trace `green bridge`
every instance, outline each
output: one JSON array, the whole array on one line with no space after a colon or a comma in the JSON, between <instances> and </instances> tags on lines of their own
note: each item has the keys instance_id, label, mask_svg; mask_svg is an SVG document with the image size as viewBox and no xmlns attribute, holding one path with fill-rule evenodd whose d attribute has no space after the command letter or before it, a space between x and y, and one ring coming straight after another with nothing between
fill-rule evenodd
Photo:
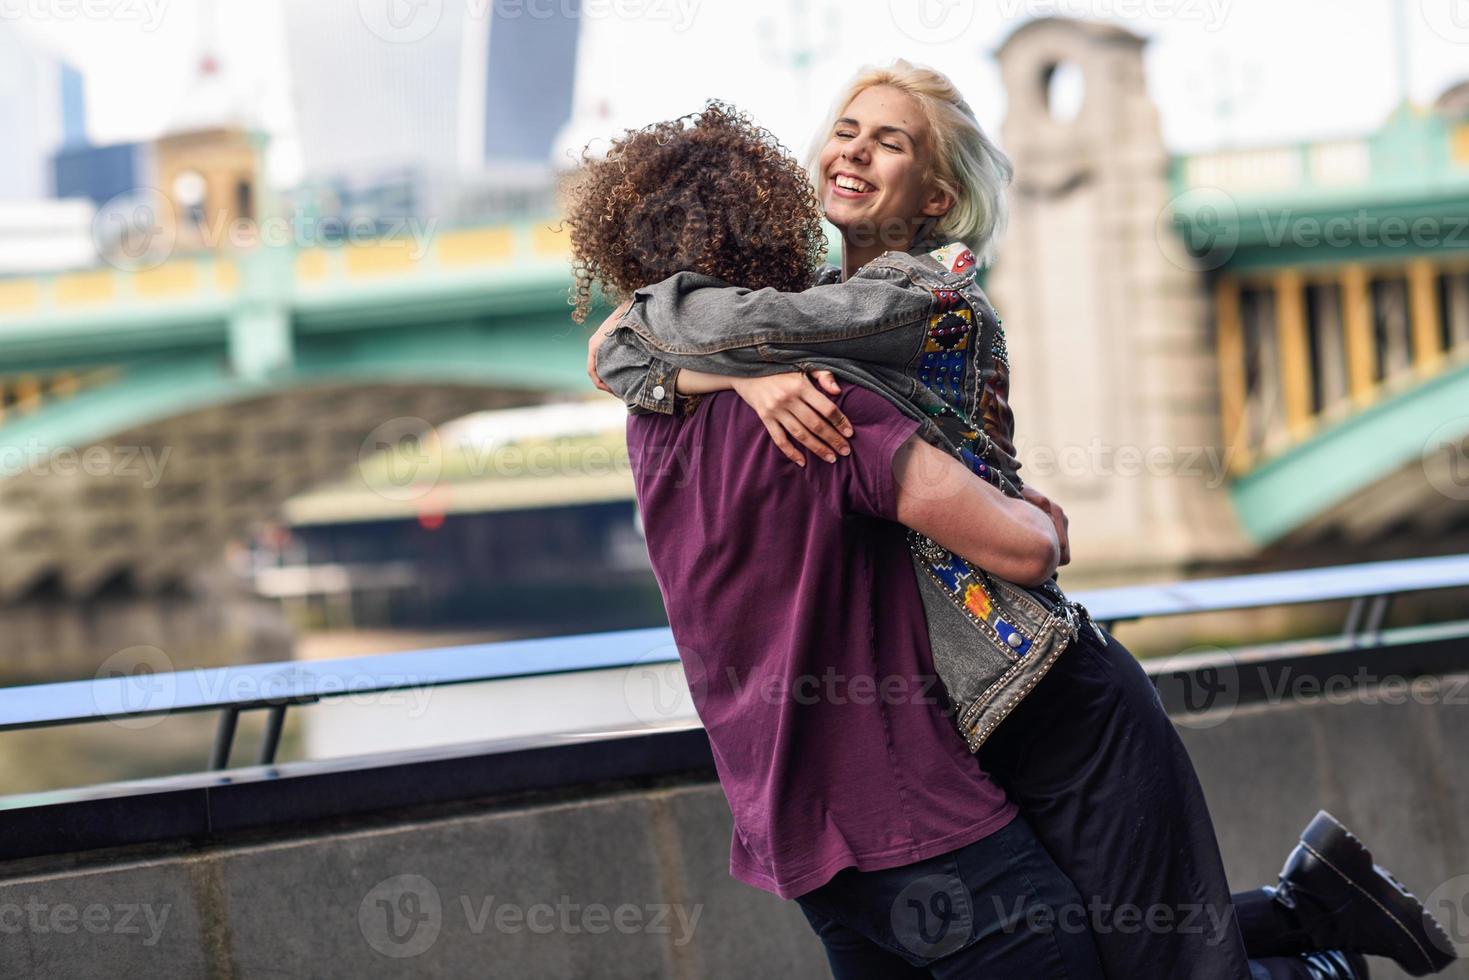
<instances>
[{"instance_id":1,"label":"green bridge","mask_svg":"<svg viewBox=\"0 0 1469 980\"><path fill-rule=\"evenodd\" d=\"M1462 447L1469 434L1469 84L1446 92L1436 107L1402 106L1377 133L1362 138L1183 157L1175 160L1172 219L1213 293L1220 385L1220 440L1229 453L1232 499L1243 526L1257 544L1332 539L1351 543L1398 532L1426 541L1463 518L1469 495L1469 458Z\"/></svg>"},{"instance_id":2,"label":"green bridge","mask_svg":"<svg viewBox=\"0 0 1469 980\"><path fill-rule=\"evenodd\" d=\"M0 575L0 600L15 599L44 586L82 597L125 575L141 592L169 586L295 493L341 475L364 453L419 430L477 410L532 404L555 392L585 392L585 330L571 322L566 236L542 220L516 226L455 229L423 241L387 239L333 248L261 248L235 256L213 253L176 257L154 268L126 271L109 267L40 278L0 280L0 546L8 556Z\"/></svg>"}]
</instances>

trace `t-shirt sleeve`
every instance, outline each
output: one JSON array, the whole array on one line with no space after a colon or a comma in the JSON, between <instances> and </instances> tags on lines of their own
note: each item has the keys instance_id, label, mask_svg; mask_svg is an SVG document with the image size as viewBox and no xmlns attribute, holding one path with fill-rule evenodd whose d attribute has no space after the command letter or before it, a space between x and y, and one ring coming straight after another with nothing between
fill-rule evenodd
<instances>
[{"instance_id":1,"label":"t-shirt sleeve","mask_svg":"<svg viewBox=\"0 0 1469 980\"><path fill-rule=\"evenodd\" d=\"M854 434L851 440L851 455L838 458L835 475L844 509L893 522L897 520L897 487L893 472L893 459L899 447L917 431L920 423L902 412L882 396L848 382L836 402L852 423Z\"/></svg>"}]
</instances>

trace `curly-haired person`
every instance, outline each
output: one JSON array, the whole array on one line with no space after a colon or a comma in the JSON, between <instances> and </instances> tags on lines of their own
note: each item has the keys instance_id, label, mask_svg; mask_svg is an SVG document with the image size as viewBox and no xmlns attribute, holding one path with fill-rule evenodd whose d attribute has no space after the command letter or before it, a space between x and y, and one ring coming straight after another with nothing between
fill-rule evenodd
<instances>
[{"instance_id":1,"label":"curly-haired person","mask_svg":"<svg viewBox=\"0 0 1469 980\"><path fill-rule=\"evenodd\" d=\"M649 126L616 139L601 160L586 156L566 188L575 277L575 320L583 323L591 306L594 285L621 301L638 288L688 270L751 289L802 290L812 285L826 249L820 207L804 169L773 137L731 106L712 100L701 113Z\"/></svg>"}]
</instances>

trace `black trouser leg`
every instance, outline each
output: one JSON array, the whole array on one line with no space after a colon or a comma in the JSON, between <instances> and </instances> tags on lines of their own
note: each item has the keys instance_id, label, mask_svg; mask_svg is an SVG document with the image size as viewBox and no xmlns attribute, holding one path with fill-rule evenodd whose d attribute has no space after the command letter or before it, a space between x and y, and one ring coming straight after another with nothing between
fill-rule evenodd
<instances>
[{"instance_id":1,"label":"black trouser leg","mask_svg":"<svg viewBox=\"0 0 1469 980\"><path fill-rule=\"evenodd\" d=\"M824 885L796 899L823 943L836 980L887 980L1034 977L1049 980L1104 980L1091 933L1085 922L1074 914L1081 898L1033 834L1022 816L999 831L951 852L905 866L869 871L846 868Z\"/></svg>"},{"instance_id":2,"label":"black trouser leg","mask_svg":"<svg viewBox=\"0 0 1469 980\"><path fill-rule=\"evenodd\" d=\"M1273 899L1273 890L1261 888L1246 892L1234 893L1233 900L1238 924L1248 954L1253 957L1282 956L1316 951L1316 947L1296 913Z\"/></svg>"},{"instance_id":3,"label":"black trouser leg","mask_svg":"<svg viewBox=\"0 0 1469 980\"><path fill-rule=\"evenodd\" d=\"M1086 629L981 750L980 763L1006 787L1061 870L1072 879L1086 904L1106 974L1117 980L1190 978L1194 980L1238 980L1251 976L1208 808L1189 757L1151 682L1131 653L1111 636L1104 644Z\"/></svg>"}]
</instances>

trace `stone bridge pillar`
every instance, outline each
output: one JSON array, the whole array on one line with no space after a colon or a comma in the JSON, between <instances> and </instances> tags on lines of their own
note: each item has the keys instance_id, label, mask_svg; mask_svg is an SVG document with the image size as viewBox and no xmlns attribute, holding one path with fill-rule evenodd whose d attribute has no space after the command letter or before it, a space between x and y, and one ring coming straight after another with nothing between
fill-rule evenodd
<instances>
[{"instance_id":1,"label":"stone bridge pillar","mask_svg":"<svg viewBox=\"0 0 1469 980\"><path fill-rule=\"evenodd\" d=\"M1169 157L1145 83L1144 40L1119 28L1070 19L1050 18L1030 22L1013 33L996 52L1009 102L1001 140L1016 164L1011 227L989 285L1007 331L1023 477L1054 496L1068 510L1077 569L1071 583L1174 577L1188 568L1230 561L1245 549L1224 490L1215 365L1202 277L1160 246L1159 218L1170 198Z\"/></svg>"}]
</instances>

